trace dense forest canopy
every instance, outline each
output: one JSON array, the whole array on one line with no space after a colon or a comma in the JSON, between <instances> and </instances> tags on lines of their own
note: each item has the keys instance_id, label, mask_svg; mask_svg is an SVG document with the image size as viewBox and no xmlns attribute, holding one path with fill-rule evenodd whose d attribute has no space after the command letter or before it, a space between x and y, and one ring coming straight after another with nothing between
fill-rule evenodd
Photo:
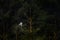
<instances>
[{"instance_id":1,"label":"dense forest canopy","mask_svg":"<svg viewBox=\"0 0 60 40\"><path fill-rule=\"evenodd\" d=\"M60 12L60 2L57 0L0 0L0 40L60 40L59 37L60 39L60 28L59 30L60 26L60 24L59 26L60 22L60 14L59 16ZM20 22L23 22L22 27L20 26L19 25Z\"/></svg>"}]
</instances>

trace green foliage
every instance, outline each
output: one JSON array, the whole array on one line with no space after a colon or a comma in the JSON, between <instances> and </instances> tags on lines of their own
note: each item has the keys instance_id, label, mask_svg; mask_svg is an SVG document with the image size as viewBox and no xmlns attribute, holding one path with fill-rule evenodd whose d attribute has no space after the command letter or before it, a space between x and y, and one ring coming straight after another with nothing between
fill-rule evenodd
<instances>
[{"instance_id":1,"label":"green foliage","mask_svg":"<svg viewBox=\"0 0 60 40\"><path fill-rule=\"evenodd\" d=\"M49 36L48 35L49 35L49 33L52 34L52 32L56 32L57 29L57 27L56 27L56 19L55 19L55 15L57 14L55 12L51 12L55 14L51 15L49 14L49 11L51 11L53 8L50 10L50 8L48 6L44 6L44 0L31 0L30 2L29 0L11 0L9 1L9 6L8 3L7 4L4 4L4 7L2 7L1 11L2 10L0 15L0 21L2 22L0 23L0 29L1 31L0 31L0 40L4 39L3 37L6 37L5 40L16 40L16 37L18 37L18 40L30 40L30 39L33 39L33 40L48 40L48 38ZM29 22L30 22L29 17L32 17L32 23L31 23L32 25L31 26L32 26L32 33L29 32L29 27L30 27L30 25ZM18 25L21 21L23 22L22 30L21 30L21 26ZM52 2L53 1L56 2L56 1L53 0L50 0L47 2L48 3L48 2ZM5 7L6 5L7 8L4 10ZM16 33L18 33L17 36L16 36ZM7 12L4 12L4 11L7 11ZM3 29L3 32L2 32L2 29ZM2 35L4 34L5 36ZM6 36L6 34L8 35ZM32 37L30 38L30 36ZM45 1L46 2L46 0ZM1 6L3 6L1 5ZM31 10L30 9L31 8ZM53 35L52 36L53 37ZM46 5L46 4L45 4ZM44 6L44 7L43 7ZM47 8L46 7L47 7ZM7 9L7 10L6 10ZM49 9L49 10L48 10ZM47 10L48 10L48 11ZM31 15L30 14L31 14ZM4 34L5 33L5 34ZM3 36L3 37L2 36ZM48 37L47 37L48 36Z\"/></svg>"}]
</instances>

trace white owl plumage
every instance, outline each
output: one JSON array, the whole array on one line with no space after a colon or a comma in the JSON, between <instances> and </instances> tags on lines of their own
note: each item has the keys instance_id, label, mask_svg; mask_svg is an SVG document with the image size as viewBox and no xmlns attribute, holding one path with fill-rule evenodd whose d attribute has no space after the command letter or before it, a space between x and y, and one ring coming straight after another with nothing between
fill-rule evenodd
<instances>
[{"instance_id":1,"label":"white owl plumage","mask_svg":"<svg viewBox=\"0 0 60 40\"><path fill-rule=\"evenodd\" d=\"M20 21L19 26L22 26L23 23L21 22Z\"/></svg>"}]
</instances>

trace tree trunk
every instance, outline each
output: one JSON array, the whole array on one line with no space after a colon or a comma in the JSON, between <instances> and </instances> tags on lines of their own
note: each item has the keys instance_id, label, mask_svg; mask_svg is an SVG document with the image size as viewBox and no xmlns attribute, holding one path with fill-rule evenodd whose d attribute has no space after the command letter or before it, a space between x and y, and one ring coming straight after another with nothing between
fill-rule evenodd
<instances>
[{"instance_id":1,"label":"tree trunk","mask_svg":"<svg viewBox=\"0 0 60 40\"><path fill-rule=\"evenodd\" d=\"M53 39L56 40L56 32L54 32L54 36Z\"/></svg>"},{"instance_id":2,"label":"tree trunk","mask_svg":"<svg viewBox=\"0 0 60 40\"><path fill-rule=\"evenodd\" d=\"M29 30L30 28L30 33L32 33L32 18L30 16L30 27Z\"/></svg>"},{"instance_id":3,"label":"tree trunk","mask_svg":"<svg viewBox=\"0 0 60 40\"><path fill-rule=\"evenodd\" d=\"M30 11L29 14L30 12L29 23L30 27L29 28L29 32L30 33L29 37L30 35L29 40L32 40L32 22L31 11L31 7L29 11Z\"/></svg>"},{"instance_id":4,"label":"tree trunk","mask_svg":"<svg viewBox=\"0 0 60 40\"><path fill-rule=\"evenodd\" d=\"M50 40L50 33L47 35L49 35L48 39Z\"/></svg>"},{"instance_id":5,"label":"tree trunk","mask_svg":"<svg viewBox=\"0 0 60 40\"><path fill-rule=\"evenodd\" d=\"M3 40L5 40L5 25L3 21L3 36L2 34Z\"/></svg>"}]
</instances>

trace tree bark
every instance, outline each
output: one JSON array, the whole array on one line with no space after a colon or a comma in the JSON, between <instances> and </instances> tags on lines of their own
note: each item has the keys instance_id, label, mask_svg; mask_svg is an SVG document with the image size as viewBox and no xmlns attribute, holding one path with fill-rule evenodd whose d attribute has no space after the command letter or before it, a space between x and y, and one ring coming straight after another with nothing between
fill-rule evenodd
<instances>
[{"instance_id":1,"label":"tree bark","mask_svg":"<svg viewBox=\"0 0 60 40\"><path fill-rule=\"evenodd\" d=\"M30 11L29 23L30 26L29 29L30 34L29 37L30 35L29 40L32 40L32 20L31 11L31 7L29 11Z\"/></svg>"},{"instance_id":2,"label":"tree bark","mask_svg":"<svg viewBox=\"0 0 60 40\"><path fill-rule=\"evenodd\" d=\"M56 32L54 32L54 40L56 40Z\"/></svg>"}]
</instances>

